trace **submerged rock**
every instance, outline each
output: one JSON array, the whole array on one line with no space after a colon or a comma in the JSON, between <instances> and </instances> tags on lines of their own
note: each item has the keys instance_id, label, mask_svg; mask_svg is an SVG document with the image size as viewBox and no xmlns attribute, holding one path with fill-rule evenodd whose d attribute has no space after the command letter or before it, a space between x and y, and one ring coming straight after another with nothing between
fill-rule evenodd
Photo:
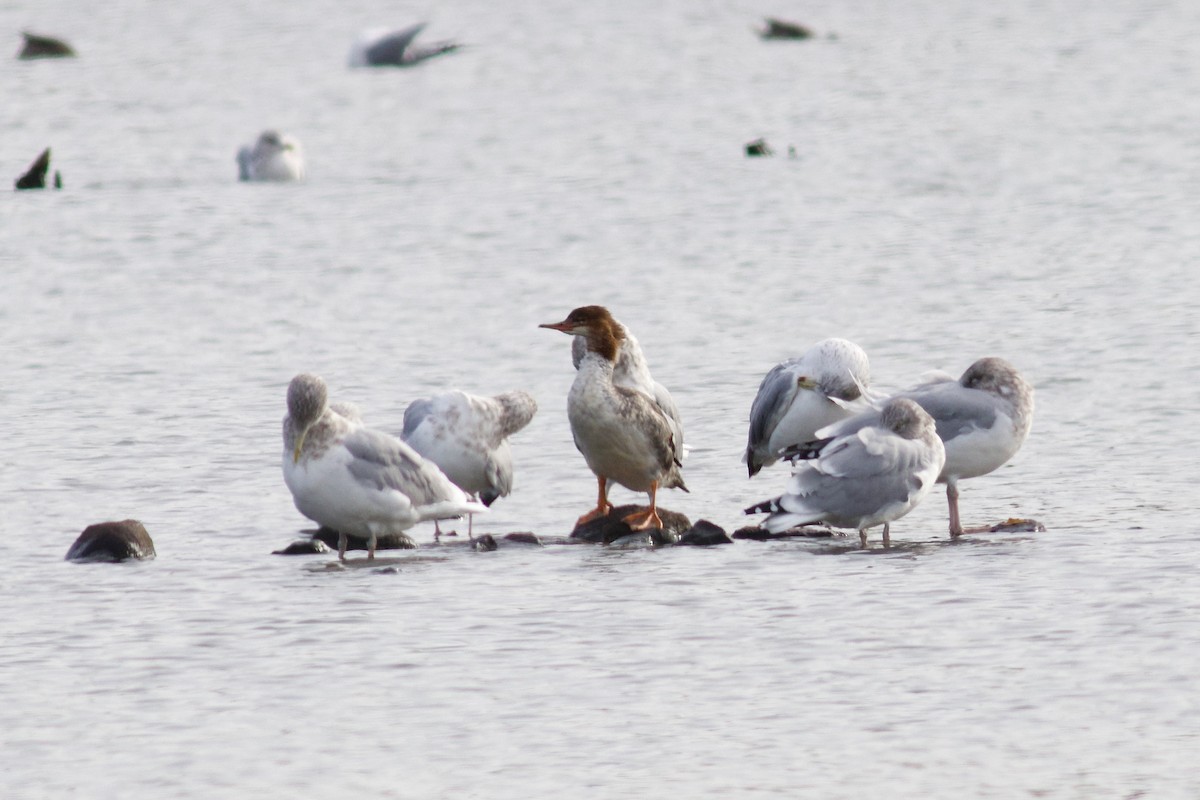
<instances>
[{"instance_id":1,"label":"submerged rock","mask_svg":"<svg viewBox=\"0 0 1200 800\"><path fill-rule=\"evenodd\" d=\"M835 534L832 528L821 526L801 526L777 533L773 533L757 526L748 526L739 529L732 534L732 539L745 539L758 541L797 538L832 538Z\"/></svg>"},{"instance_id":2,"label":"submerged rock","mask_svg":"<svg viewBox=\"0 0 1200 800\"><path fill-rule=\"evenodd\" d=\"M531 532L513 532L503 536L503 540L521 544L527 544L539 546L544 546L543 540Z\"/></svg>"},{"instance_id":3,"label":"submerged rock","mask_svg":"<svg viewBox=\"0 0 1200 800\"><path fill-rule=\"evenodd\" d=\"M607 515L576 526L570 535L572 539L595 543L610 544L636 533L624 522L623 518L636 512L648 510L648 507L631 504L612 508ZM685 515L658 507L658 514L663 523L663 528L647 531L654 545L673 544L691 527L691 523Z\"/></svg>"},{"instance_id":4,"label":"submerged rock","mask_svg":"<svg viewBox=\"0 0 1200 800\"><path fill-rule=\"evenodd\" d=\"M331 552L331 548L323 541L319 539L313 538L311 539L302 539L294 541L284 548L273 552L272 554L283 555L300 555L323 554Z\"/></svg>"},{"instance_id":5,"label":"submerged rock","mask_svg":"<svg viewBox=\"0 0 1200 800\"><path fill-rule=\"evenodd\" d=\"M488 534L485 534L472 540L471 545L474 550L478 552L489 552L494 551L498 548L498 544L492 535Z\"/></svg>"},{"instance_id":6,"label":"submerged rock","mask_svg":"<svg viewBox=\"0 0 1200 800\"><path fill-rule=\"evenodd\" d=\"M689 530L684 533L676 543L677 546L709 546L733 543L733 540L723 528L707 520L698 520Z\"/></svg>"},{"instance_id":7,"label":"submerged rock","mask_svg":"<svg viewBox=\"0 0 1200 800\"><path fill-rule=\"evenodd\" d=\"M29 60L43 58L51 58L74 57L76 53L72 47L64 41L52 37L39 35L28 32L21 32L24 40L22 48L16 57L20 60Z\"/></svg>"},{"instance_id":8,"label":"submerged rock","mask_svg":"<svg viewBox=\"0 0 1200 800\"><path fill-rule=\"evenodd\" d=\"M90 525L82 532L69 549L65 557L66 560L80 562L117 562L133 559L143 560L156 558L156 552L150 536L142 524L136 520L129 519L121 521L111 521Z\"/></svg>"},{"instance_id":9,"label":"submerged rock","mask_svg":"<svg viewBox=\"0 0 1200 800\"><path fill-rule=\"evenodd\" d=\"M1045 526L1035 519L1011 518L1002 522L980 529L968 530L964 533L976 533L980 532L999 533L1046 532Z\"/></svg>"},{"instance_id":10,"label":"submerged rock","mask_svg":"<svg viewBox=\"0 0 1200 800\"><path fill-rule=\"evenodd\" d=\"M417 543L405 533L396 533L377 537L376 550L399 549L414 549L418 547ZM312 538L322 542L332 549L337 550L339 537L338 532L330 528L323 526L314 533ZM350 534L348 537L347 550L367 550L368 538Z\"/></svg>"}]
</instances>

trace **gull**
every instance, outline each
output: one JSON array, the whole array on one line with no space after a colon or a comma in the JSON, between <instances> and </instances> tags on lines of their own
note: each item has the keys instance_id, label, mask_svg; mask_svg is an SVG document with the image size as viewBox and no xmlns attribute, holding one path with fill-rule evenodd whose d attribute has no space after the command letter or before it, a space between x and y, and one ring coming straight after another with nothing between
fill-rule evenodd
<instances>
[{"instance_id":1,"label":"gull","mask_svg":"<svg viewBox=\"0 0 1200 800\"><path fill-rule=\"evenodd\" d=\"M368 539L368 559L373 559L378 535L401 534L419 521L457 518L486 508L472 501L431 462L426 460L398 438L367 428L354 410L343 405L341 413L330 409L326 384L319 376L302 372L291 380L287 394L288 413L283 420L283 475L299 512L310 519L339 533L338 559L344 560L348 533Z\"/></svg>"},{"instance_id":2,"label":"gull","mask_svg":"<svg viewBox=\"0 0 1200 800\"><path fill-rule=\"evenodd\" d=\"M774 534L801 525L824 522L835 527L857 529L861 547L867 547L867 529L883 524L883 545L890 546L890 523L910 512L932 488L946 460L945 449L936 432L934 420L918 405L909 399L895 398L887 401L880 411L865 411L860 425L845 433L814 442L794 458L801 459L781 496L750 506L744 513L770 513L761 526Z\"/></svg>"},{"instance_id":3,"label":"gull","mask_svg":"<svg viewBox=\"0 0 1200 800\"><path fill-rule=\"evenodd\" d=\"M438 55L453 51L459 47L458 43L451 41L436 42L429 45L414 45L415 38L429 23L422 22L400 30L374 29L364 32L352 47L349 62L351 67L378 66L410 66Z\"/></svg>"},{"instance_id":4,"label":"gull","mask_svg":"<svg viewBox=\"0 0 1200 800\"><path fill-rule=\"evenodd\" d=\"M491 397L479 396L455 390L412 401L405 411L402 439L424 458L435 463L454 484L489 507L497 499L511 493L513 482L513 460L508 438L528 425L538 408L534 398L525 391L511 391Z\"/></svg>"},{"instance_id":5,"label":"gull","mask_svg":"<svg viewBox=\"0 0 1200 800\"><path fill-rule=\"evenodd\" d=\"M302 180L306 174L301 144L293 137L275 130L267 130L262 132L253 146L245 146L240 149L236 158L239 168L239 181L274 181L278 182Z\"/></svg>"},{"instance_id":6,"label":"gull","mask_svg":"<svg viewBox=\"0 0 1200 800\"><path fill-rule=\"evenodd\" d=\"M784 361L772 368L763 379L751 407L747 444L743 460L747 463L749 476L753 477L764 467L775 463L784 448L814 440L817 430L871 407L862 399L870 378L868 355L857 345L844 339L830 338L816 343L801 356Z\"/></svg>"}]
</instances>

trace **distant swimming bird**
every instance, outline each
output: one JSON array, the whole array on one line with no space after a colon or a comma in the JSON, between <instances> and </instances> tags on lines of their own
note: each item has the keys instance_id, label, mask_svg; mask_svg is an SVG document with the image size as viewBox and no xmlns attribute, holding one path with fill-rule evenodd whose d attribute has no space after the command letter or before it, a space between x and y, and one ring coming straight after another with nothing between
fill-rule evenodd
<instances>
[{"instance_id":1,"label":"distant swimming bird","mask_svg":"<svg viewBox=\"0 0 1200 800\"><path fill-rule=\"evenodd\" d=\"M957 381L951 376L942 374L895 395L915 401L935 420L938 434L945 446L946 460L937 482L947 484L950 535L955 538L964 532L958 509L958 481L988 474L1006 463L1020 449L1031 427L1034 407L1033 388L1009 362L996 356L976 360ZM819 435L844 435L864 418L847 420L821 431ZM783 457L793 456L795 448Z\"/></svg>"},{"instance_id":2,"label":"distant swimming bird","mask_svg":"<svg viewBox=\"0 0 1200 800\"><path fill-rule=\"evenodd\" d=\"M812 30L798 23L767 17L765 21L765 26L759 30L760 37L764 39L783 39L798 40L811 38L815 35Z\"/></svg>"},{"instance_id":3,"label":"distant swimming bird","mask_svg":"<svg viewBox=\"0 0 1200 800\"><path fill-rule=\"evenodd\" d=\"M815 439L818 429L870 407L862 398L870 379L869 362L866 353L857 345L844 339L830 338L816 343L798 358L789 359L773 367L763 379L751 407L747 447L743 458L751 478L764 467L776 463L782 449Z\"/></svg>"},{"instance_id":4,"label":"distant swimming bird","mask_svg":"<svg viewBox=\"0 0 1200 800\"><path fill-rule=\"evenodd\" d=\"M930 491L945 463L946 454L932 418L914 401L901 398L888 400L880 412L866 411L867 420L853 431L810 443L788 482L784 495L744 509L747 514L770 512L761 526L774 534L801 525L824 522L836 527L858 529L861 547L867 547L867 529L883 523L883 544L890 545L890 522L905 516Z\"/></svg>"},{"instance_id":5,"label":"distant swimming bird","mask_svg":"<svg viewBox=\"0 0 1200 800\"><path fill-rule=\"evenodd\" d=\"M612 480L632 490L649 493L650 503L648 510L627 515L623 520L633 530L662 529L662 523L657 513L656 494L659 487L687 489L681 474L680 447L669 419L652 397L644 392L614 383L614 372L625 331L602 305L575 308L562 322L545 324L539 326L585 339L587 348L568 396L568 416L576 445L599 482L597 507L581 517L577 525L605 515L613 508L607 501L607 482Z\"/></svg>"},{"instance_id":6,"label":"distant swimming bird","mask_svg":"<svg viewBox=\"0 0 1200 800\"><path fill-rule=\"evenodd\" d=\"M486 508L472 501L439 470L399 439L371 429L330 409L325 381L313 374L299 374L291 380L287 395L288 413L283 422L283 475L298 510L308 518L339 532L339 558L344 560L348 533L368 539L368 559L373 559L378 535L401 534L419 521L457 518Z\"/></svg>"},{"instance_id":7,"label":"distant swimming bird","mask_svg":"<svg viewBox=\"0 0 1200 800\"><path fill-rule=\"evenodd\" d=\"M236 158L239 168L239 179L243 181L293 181L302 180L306 174L302 149L298 140L291 136L274 130L267 130L262 132L253 146L243 146L239 151Z\"/></svg>"},{"instance_id":8,"label":"distant swimming bird","mask_svg":"<svg viewBox=\"0 0 1200 800\"><path fill-rule=\"evenodd\" d=\"M374 29L364 32L352 48L349 61L351 67L378 66L411 66L438 55L451 52L461 46L453 41L436 42L429 45L418 45L413 42L428 23L422 22L400 30Z\"/></svg>"},{"instance_id":9,"label":"distant swimming bird","mask_svg":"<svg viewBox=\"0 0 1200 800\"><path fill-rule=\"evenodd\" d=\"M613 369L613 384L641 391L652 399L668 420L672 428L680 460L684 460L688 452L681 415L668 389L653 378L639 342L630 330L613 317L612 321L619 334L618 356ZM588 350L587 338L575 335L572 339L572 359L574 366L578 370Z\"/></svg>"},{"instance_id":10,"label":"distant swimming bird","mask_svg":"<svg viewBox=\"0 0 1200 800\"><path fill-rule=\"evenodd\" d=\"M74 57L76 53L72 47L64 41L56 38L34 34L29 32L22 32L23 40L23 45L17 57L21 60L29 60L43 58L51 58Z\"/></svg>"},{"instance_id":11,"label":"distant swimming bird","mask_svg":"<svg viewBox=\"0 0 1200 800\"><path fill-rule=\"evenodd\" d=\"M14 185L17 190L43 189L46 185L46 176L50 167L51 152L50 148L46 148L22 175L16 180ZM57 170L54 175L53 187L59 190L62 186L61 176Z\"/></svg>"},{"instance_id":12,"label":"distant swimming bird","mask_svg":"<svg viewBox=\"0 0 1200 800\"><path fill-rule=\"evenodd\" d=\"M402 439L423 457L436 464L454 484L489 507L497 498L509 495L513 484L513 460L508 438L528 425L538 409L534 397L523 391L511 391L491 397L478 396L459 391L451 391L411 402L405 411Z\"/></svg>"}]
</instances>

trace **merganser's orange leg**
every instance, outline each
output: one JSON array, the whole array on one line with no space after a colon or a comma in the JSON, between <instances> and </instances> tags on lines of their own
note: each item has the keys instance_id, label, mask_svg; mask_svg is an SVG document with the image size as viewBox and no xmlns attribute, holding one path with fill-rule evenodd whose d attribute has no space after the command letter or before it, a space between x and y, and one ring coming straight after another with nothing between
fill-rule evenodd
<instances>
[{"instance_id":1,"label":"merganser's orange leg","mask_svg":"<svg viewBox=\"0 0 1200 800\"><path fill-rule=\"evenodd\" d=\"M658 486L658 482L652 482L649 492L650 500L650 506L648 510L631 514L622 519L629 526L631 530L638 531L664 528L656 509L656 494Z\"/></svg>"},{"instance_id":2,"label":"merganser's orange leg","mask_svg":"<svg viewBox=\"0 0 1200 800\"><path fill-rule=\"evenodd\" d=\"M607 480L604 476L597 476L598 484L598 498L597 507L578 519L576 525L577 527L598 518L605 516L612 510L612 506L608 503L606 494Z\"/></svg>"}]
</instances>

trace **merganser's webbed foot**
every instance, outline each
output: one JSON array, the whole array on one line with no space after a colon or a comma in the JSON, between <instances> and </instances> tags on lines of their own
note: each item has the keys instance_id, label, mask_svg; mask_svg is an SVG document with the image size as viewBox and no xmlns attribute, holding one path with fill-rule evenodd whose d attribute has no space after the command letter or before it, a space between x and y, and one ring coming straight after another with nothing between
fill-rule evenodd
<instances>
[{"instance_id":1,"label":"merganser's webbed foot","mask_svg":"<svg viewBox=\"0 0 1200 800\"><path fill-rule=\"evenodd\" d=\"M645 511L633 513L623 518L623 522L633 531L638 531L659 529L663 529L663 524L655 508L651 507Z\"/></svg>"},{"instance_id":2,"label":"merganser's webbed foot","mask_svg":"<svg viewBox=\"0 0 1200 800\"><path fill-rule=\"evenodd\" d=\"M608 503L604 503L578 518L576 525L578 527L599 518L606 516L613 509L612 505Z\"/></svg>"}]
</instances>

